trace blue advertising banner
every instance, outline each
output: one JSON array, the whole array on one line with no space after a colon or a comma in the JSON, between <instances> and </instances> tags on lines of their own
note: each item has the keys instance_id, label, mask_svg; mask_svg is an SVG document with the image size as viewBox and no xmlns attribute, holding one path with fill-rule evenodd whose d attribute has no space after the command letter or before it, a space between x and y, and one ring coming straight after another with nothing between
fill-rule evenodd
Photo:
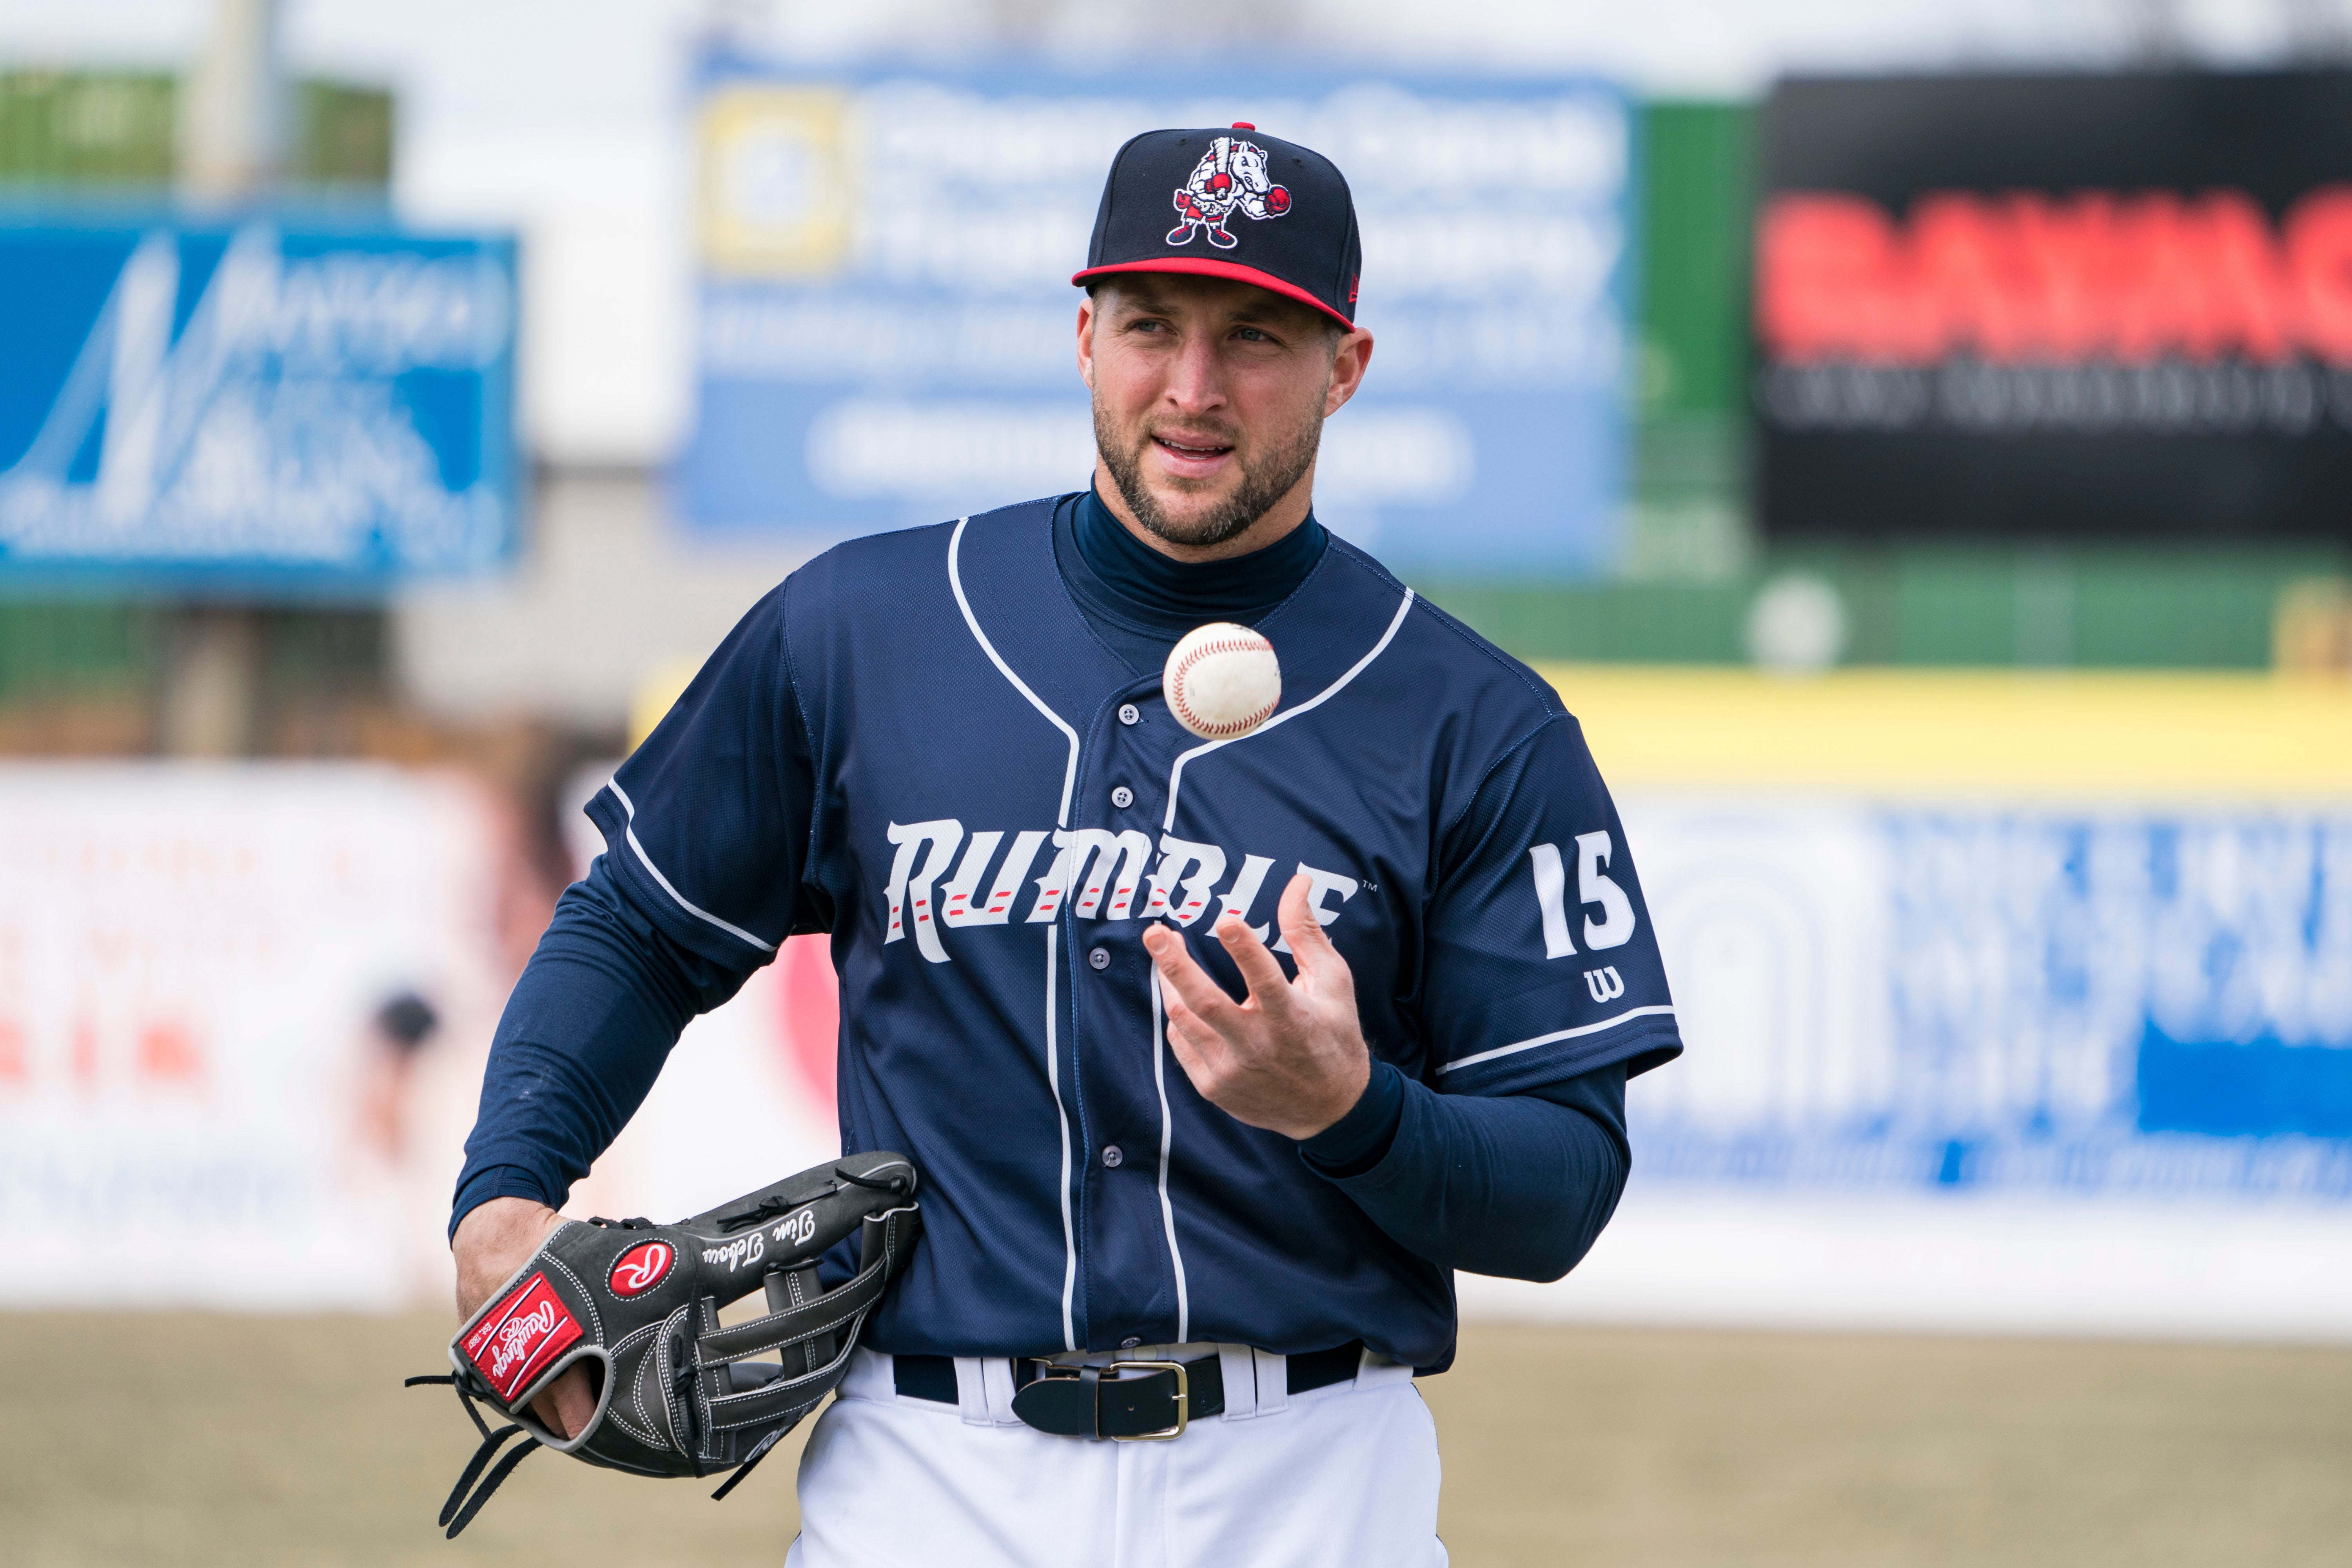
<instances>
[{"instance_id":1,"label":"blue advertising banner","mask_svg":"<svg viewBox=\"0 0 2352 1568\"><path fill-rule=\"evenodd\" d=\"M2338 810L2252 806L2127 810L1984 805L1902 808L1832 801L1699 802L1635 796L1623 804L1689 1047L1687 1059L1643 1082L1633 1111L1646 1180L1746 1187L2147 1194L2352 1204L2352 817Z\"/></svg>"},{"instance_id":2,"label":"blue advertising banner","mask_svg":"<svg viewBox=\"0 0 2352 1568\"><path fill-rule=\"evenodd\" d=\"M512 427L516 258L511 240L311 225L289 215L211 223L175 216L53 216L0 220L0 319L9 374L0 379L0 576L145 582L173 589L364 591L408 575L476 571L506 559L517 533L517 465Z\"/></svg>"},{"instance_id":3,"label":"blue advertising banner","mask_svg":"<svg viewBox=\"0 0 2352 1568\"><path fill-rule=\"evenodd\" d=\"M1614 88L1579 80L1438 81L1310 72L1090 79L1025 64L962 71L909 68L827 75L721 52L704 58L698 77L698 420L676 472L680 512L699 530L786 529L839 536L923 522L1083 486L1093 463L1092 425L1074 360L1075 289L1105 174L1118 145L1141 130L1247 122L1328 154L1349 178L1365 250L1358 321L1376 335L1364 391L1325 428L1318 515L1399 568L1529 570L1570 576L1607 570L1616 552L1622 451L1631 120Z\"/></svg>"}]
</instances>

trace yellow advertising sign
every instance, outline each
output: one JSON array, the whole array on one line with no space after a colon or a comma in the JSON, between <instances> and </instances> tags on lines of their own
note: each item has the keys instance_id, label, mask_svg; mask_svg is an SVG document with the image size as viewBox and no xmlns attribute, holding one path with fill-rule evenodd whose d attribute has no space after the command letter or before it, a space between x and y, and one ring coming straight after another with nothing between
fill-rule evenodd
<instances>
[{"instance_id":1,"label":"yellow advertising sign","mask_svg":"<svg viewBox=\"0 0 2352 1568\"><path fill-rule=\"evenodd\" d=\"M1855 669L1796 679L1733 668L1553 665L1540 668L1582 723L1595 758L1613 789L1721 785L1850 792L1905 798L1968 794L2078 798L2352 799L2352 680L2270 674Z\"/></svg>"},{"instance_id":2,"label":"yellow advertising sign","mask_svg":"<svg viewBox=\"0 0 2352 1568\"><path fill-rule=\"evenodd\" d=\"M698 117L698 230L704 264L714 273L745 278L805 279L836 275L849 256L855 200L848 93L839 89L799 86L732 86L710 94Z\"/></svg>"}]
</instances>

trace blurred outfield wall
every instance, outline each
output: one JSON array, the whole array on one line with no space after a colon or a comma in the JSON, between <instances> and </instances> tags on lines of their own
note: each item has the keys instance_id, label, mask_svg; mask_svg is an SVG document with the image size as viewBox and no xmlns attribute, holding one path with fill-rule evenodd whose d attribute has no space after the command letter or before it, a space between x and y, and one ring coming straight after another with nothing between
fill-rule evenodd
<instances>
[{"instance_id":1,"label":"blurred outfield wall","mask_svg":"<svg viewBox=\"0 0 2352 1568\"><path fill-rule=\"evenodd\" d=\"M1681 1012L1688 1056L1631 1090L1636 1174L1622 1216L1582 1269L1558 1288L1465 1281L1465 1307L1512 1315L1652 1321L2352 1337L2352 687L2266 677L1853 672L1796 681L1739 672L1549 667L1620 800Z\"/></svg>"},{"instance_id":2,"label":"blurred outfield wall","mask_svg":"<svg viewBox=\"0 0 2352 1568\"><path fill-rule=\"evenodd\" d=\"M1495 1317L2352 1339L2352 687L2263 678L1858 672L1791 682L1732 671L1551 667L1620 801L1682 1011L1689 1055L1632 1089L1636 1173L1621 1216L1582 1268L1555 1287L1463 1279L1465 1310ZM142 1300L391 1307L443 1288L440 1231L488 1034L518 957L498 958L497 814L436 776L357 767L13 767L0 771L12 827L0 845L0 1301L122 1300L80 1244L101 1233L142 1247ZM798 939L729 1006L692 1026L649 1102L572 1200L576 1212L683 1212L832 1153L834 999L824 941ZM434 996L446 1029L397 1072L368 1022L388 991L406 985ZM265 1234L285 1253L268 1293L237 1264ZM357 1242L372 1231L398 1237L394 1267L369 1263Z\"/></svg>"},{"instance_id":3,"label":"blurred outfield wall","mask_svg":"<svg viewBox=\"0 0 2352 1568\"><path fill-rule=\"evenodd\" d=\"M433 1235L481 1062L480 1043L503 992L496 954L495 816L486 797L457 778L352 764L14 764L0 767L0 1305L202 1305L294 1310L386 1308L436 1288L448 1271ZM384 1003L412 994L429 998L442 1037L410 1054L372 1027Z\"/></svg>"}]
</instances>

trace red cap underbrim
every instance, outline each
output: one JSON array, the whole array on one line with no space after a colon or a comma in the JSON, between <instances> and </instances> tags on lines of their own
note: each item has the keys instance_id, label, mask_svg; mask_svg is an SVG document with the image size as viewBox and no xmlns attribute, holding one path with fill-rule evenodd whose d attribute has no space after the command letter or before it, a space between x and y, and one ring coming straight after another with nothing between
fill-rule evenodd
<instances>
[{"instance_id":1,"label":"red cap underbrim","mask_svg":"<svg viewBox=\"0 0 2352 1568\"><path fill-rule=\"evenodd\" d=\"M1344 330L1353 330L1355 323L1345 315L1300 287L1256 268L1232 262L1195 258L1170 258L1113 264L1084 269L1072 276L1072 285L1083 285L1088 280L1112 274L1145 272L1176 273L1223 278L1251 284L1311 307L1336 321Z\"/></svg>"}]
</instances>

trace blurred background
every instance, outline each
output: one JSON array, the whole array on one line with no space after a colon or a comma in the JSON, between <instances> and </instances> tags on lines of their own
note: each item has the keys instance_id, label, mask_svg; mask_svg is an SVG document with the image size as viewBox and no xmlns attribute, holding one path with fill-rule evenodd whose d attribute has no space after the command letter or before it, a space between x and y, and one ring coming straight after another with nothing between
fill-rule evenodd
<instances>
[{"instance_id":1,"label":"blurred background","mask_svg":"<svg viewBox=\"0 0 2352 1568\"><path fill-rule=\"evenodd\" d=\"M1446 1537L1464 1563L2338 1563L2352 1534L2352 5L2343 0L1668 0L1668 4L970 0L0 1L0 1340L23 1371L0 1394L0 1517L13 1563L404 1563L449 1555L428 1521L469 1444L455 1412L393 1384L438 1363L447 1327L446 1205L495 1017L561 891L598 849L577 809L757 597L829 542L1084 484L1092 441L1066 336L1103 169L1137 130L1244 120L1332 154L1360 205L1373 376L1327 432L1318 514L1559 686L1620 801L1675 984L1689 1055L1633 1088L1634 1182L1592 1257L1552 1287L1463 1278L1464 1357L1426 1388L1447 1445ZM834 1152L832 972L805 938L682 1045L647 1107L574 1198L575 1212L682 1214ZM782 1553L794 1516L775 1468L726 1505L541 1461L459 1543L467 1561L570 1542L665 1563Z\"/></svg>"}]
</instances>

